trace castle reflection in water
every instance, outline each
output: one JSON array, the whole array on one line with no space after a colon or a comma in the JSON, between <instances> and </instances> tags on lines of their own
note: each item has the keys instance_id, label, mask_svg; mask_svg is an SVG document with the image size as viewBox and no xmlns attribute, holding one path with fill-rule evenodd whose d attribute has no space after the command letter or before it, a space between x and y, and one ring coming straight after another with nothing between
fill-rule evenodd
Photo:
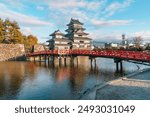
<instances>
[{"instance_id":1,"label":"castle reflection in water","mask_svg":"<svg viewBox=\"0 0 150 117\"><path fill-rule=\"evenodd\" d=\"M112 60L99 58L96 65L91 65L90 62L89 58L85 57L79 57L78 59L78 63L77 65L76 61L74 65L69 65L71 64L64 65L64 63L60 66L56 58L55 63L54 65L50 64L49 65L41 62L35 62L37 63L29 62L1 62L0 65L0 99L78 99L83 93L85 91L93 87L98 84L108 81L120 76L120 74L116 74L115 72L115 68L114 64ZM127 68L124 68L125 73L129 72L127 71L132 71L136 69L136 67L131 68L125 67Z\"/></svg>"}]
</instances>

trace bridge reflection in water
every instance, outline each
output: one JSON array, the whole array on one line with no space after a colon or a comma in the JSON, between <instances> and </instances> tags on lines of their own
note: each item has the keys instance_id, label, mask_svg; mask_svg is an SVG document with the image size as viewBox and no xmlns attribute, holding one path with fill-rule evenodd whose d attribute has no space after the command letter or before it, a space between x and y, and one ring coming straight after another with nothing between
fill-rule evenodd
<instances>
[{"instance_id":1,"label":"bridge reflection in water","mask_svg":"<svg viewBox=\"0 0 150 117\"><path fill-rule=\"evenodd\" d=\"M108 60L102 59L97 60L98 63L96 65L94 61L91 65L91 60L87 57L82 56L78 56L78 57L73 58L74 63L72 63L71 57L66 57L67 64L65 64L64 57L61 58L61 66L60 63L60 59L59 57L55 57L54 60L50 61L49 65L48 62L49 61L43 62L35 62L36 65L41 67L45 67L51 70L52 70L51 74L53 77L56 84L61 84L65 82L63 81L67 81L68 84L66 85L69 85L68 89L70 90L71 98L68 99L72 99L78 99L83 92L90 88L92 88L96 85L113 79L122 75L123 71L120 73L116 73L115 70L115 66L111 66L112 67L108 66L111 64L112 65L113 61L112 60ZM59 93L53 94L53 96L58 98L58 94L60 97L64 96L66 100L67 99L69 98L67 96L66 98L62 91L61 96ZM106 65L106 69L102 69L100 68L105 68ZM66 87L62 87L62 89L64 88ZM100 64L101 62L101 66Z\"/></svg>"},{"instance_id":2,"label":"bridge reflection in water","mask_svg":"<svg viewBox=\"0 0 150 117\"><path fill-rule=\"evenodd\" d=\"M120 76L120 73L116 74L115 71L114 61L110 59L107 59L97 58L95 67L94 62L92 66L91 66L90 62L89 57L78 57L78 63L76 57L74 60L74 65L66 64L66 65L62 62L61 67L59 64L59 59L55 59L55 62L53 66L51 63L45 62L34 62L1 62L0 65L0 99L78 99L82 93L88 89L93 87L98 84L105 82L106 82ZM124 63L125 69L124 67L125 72L122 73L128 73L129 71L133 71L137 69L136 65L131 65ZM67 63L71 60L69 59L70 58L66 59Z\"/></svg>"}]
</instances>

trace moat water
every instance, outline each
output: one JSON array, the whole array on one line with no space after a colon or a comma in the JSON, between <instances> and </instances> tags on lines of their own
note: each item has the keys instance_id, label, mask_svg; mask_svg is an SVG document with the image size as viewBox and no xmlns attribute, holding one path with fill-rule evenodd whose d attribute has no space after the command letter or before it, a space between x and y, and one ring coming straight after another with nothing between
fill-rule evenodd
<instances>
[{"instance_id":1,"label":"moat water","mask_svg":"<svg viewBox=\"0 0 150 117\"><path fill-rule=\"evenodd\" d=\"M70 99L79 99L80 96L87 90L94 87L94 86L117 78L126 74L132 73L138 69L137 65L132 63L124 62L123 63L123 72L121 73L116 73L115 62L111 59L97 58L97 62L96 66L90 64L90 60L85 57L80 57L78 61L78 65L71 66L67 64L66 66L62 64L60 67L58 64L58 62L56 62L54 67L52 64L48 65L46 65L43 63L35 62L37 63L31 62L0 62L0 99L9 99L38 100L45 99L49 100Z\"/></svg>"}]
</instances>

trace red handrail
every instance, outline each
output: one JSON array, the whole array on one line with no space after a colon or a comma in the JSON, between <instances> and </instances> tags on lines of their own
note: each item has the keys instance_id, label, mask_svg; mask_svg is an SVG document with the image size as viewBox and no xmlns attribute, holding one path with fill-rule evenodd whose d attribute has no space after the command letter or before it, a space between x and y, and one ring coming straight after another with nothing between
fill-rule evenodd
<instances>
[{"instance_id":1,"label":"red handrail","mask_svg":"<svg viewBox=\"0 0 150 117\"><path fill-rule=\"evenodd\" d=\"M27 54L25 55L28 57L36 56L41 55L59 55L59 54L63 55L67 54L68 55L83 55L88 56L103 57L119 58L124 59L130 59L134 60L149 61L150 63L150 53L146 52L138 51L130 51L114 50L95 50L97 51L91 50L81 50L77 49L79 50L48 50L37 52L35 52Z\"/></svg>"}]
</instances>

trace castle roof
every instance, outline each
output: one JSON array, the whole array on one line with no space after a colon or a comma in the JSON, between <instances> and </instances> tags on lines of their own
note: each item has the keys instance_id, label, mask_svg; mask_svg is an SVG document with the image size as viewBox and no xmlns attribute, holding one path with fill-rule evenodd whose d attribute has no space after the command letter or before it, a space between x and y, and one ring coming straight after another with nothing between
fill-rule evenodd
<instances>
[{"instance_id":1,"label":"castle roof","mask_svg":"<svg viewBox=\"0 0 150 117\"><path fill-rule=\"evenodd\" d=\"M59 35L65 35L59 30L54 31L51 35L50 33L50 36Z\"/></svg>"},{"instance_id":2,"label":"castle roof","mask_svg":"<svg viewBox=\"0 0 150 117\"><path fill-rule=\"evenodd\" d=\"M57 41L62 42L70 42L72 41L65 37L62 38L60 39L61 38L56 38L48 40L47 42Z\"/></svg>"},{"instance_id":3,"label":"castle roof","mask_svg":"<svg viewBox=\"0 0 150 117\"><path fill-rule=\"evenodd\" d=\"M86 29L82 27L70 27L64 31L66 31L66 32L70 30L76 29L79 30L77 29L84 30Z\"/></svg>"},{"instance_id":4,"label":"castle roof","mask_svg":"<svg viewBox=\"0 0 150 117\"><path fill-rule=\"evenodd\" d=\"M70 46L70 44L55 44L55 46Z\"/></svg>"},{"instance_id":5,"label":"castle roof","mask_svg":"<svg viewBox=\"0 0 150 117\"><path fill-rule=\"evenodd\" d=\"M78 24L82 25L84 24L77 19L75 19L71 18L70 23L66 25L69 26L67 25L74 24Z\"/></svg>"},{"instance_id":6,"label":"castle roof","mask_svg":"<svg viewBox=\"0 0 150 117\"><path fill-rule=\"evenodd\" d=\"M81 30L77 30L73 33L79 34L83 34L87 35L89 34Z\"/></svg>"},{"instance_id":7,"label":"castle roof","mask_svg":"<svg viewBox=\"0 0 150 117\"><path fill-rule=\"evenodd\" d=\"M85 37L75 37L72 39L79 40L93 40L91 38Z\"/></svg>"}]
</instances>

